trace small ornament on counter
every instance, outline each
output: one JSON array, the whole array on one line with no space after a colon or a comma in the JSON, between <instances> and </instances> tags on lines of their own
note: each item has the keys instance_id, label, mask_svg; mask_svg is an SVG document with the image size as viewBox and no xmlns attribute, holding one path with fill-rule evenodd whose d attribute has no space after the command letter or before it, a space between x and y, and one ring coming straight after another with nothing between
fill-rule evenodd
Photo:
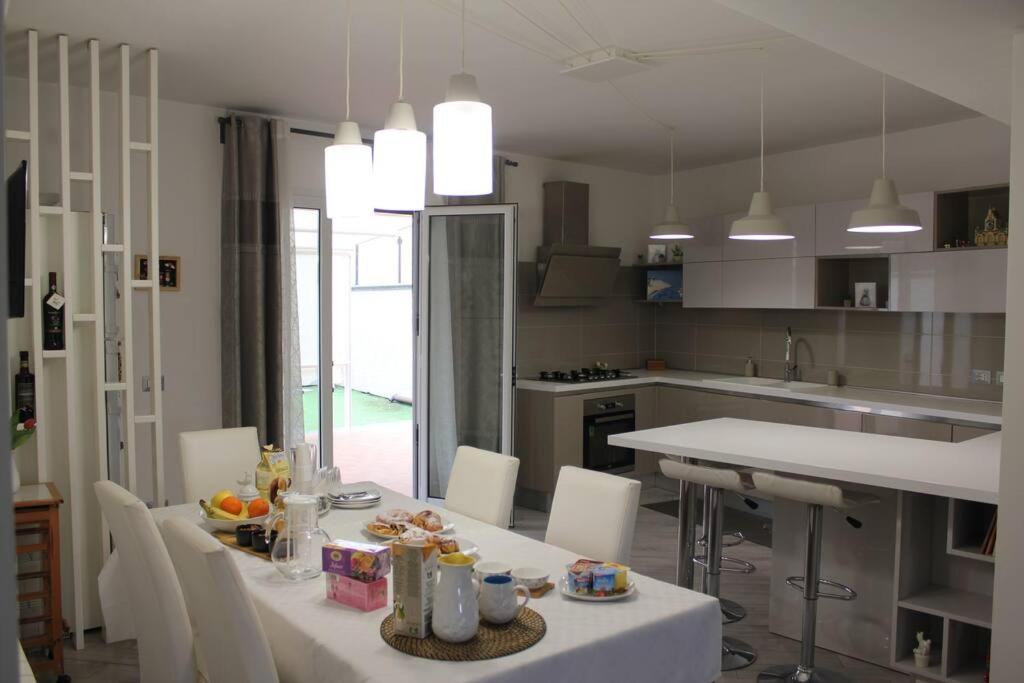
<instances>
[{"instance_id":1,"label":"small ornament on counter","mask_svg":"<svg viewBox=\"0 0 1024 683\"><path fill-rule=\"evenodd\" d=\"M931 654L931 639L925 639L923 630L916 633L918 645L913 651L915 660L915 665L920 668L926 668L930 666Z\"/></svg>"}]
</instances>

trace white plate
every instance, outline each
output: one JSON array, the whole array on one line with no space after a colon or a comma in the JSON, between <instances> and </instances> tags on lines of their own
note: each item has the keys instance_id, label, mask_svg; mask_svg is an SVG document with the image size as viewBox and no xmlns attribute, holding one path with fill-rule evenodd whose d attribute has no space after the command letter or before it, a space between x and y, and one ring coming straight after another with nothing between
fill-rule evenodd
<instances>
[{"instance_id":1,"label":"white plate","mask_svg":"<svg viewBox=\"0 0 1024 683\"><path fill-rule=\"evenodd\" d=\"M340 503L342 502L331 502L331 508L341 510L352 509L363 509L373 507L380 504L380 500L374 500Z\"/></svg>"},{"instance_id":2,"label":"white plate","mask_svg":"<svg viewBox=\"0 0 1024 683\"><path fill-rule=\"evenodd\" d=\"M333 502L359 502L372 500L379 501L382 495L379 489L370 487L349 486L343 487L336 493L327 493ZM366 495L353 498L342 498L342 494L349 494L358 492L363 490Z\"/></svg>"},{"instance_id":3,"label":"white plate","mask_svg":"<svg viewBox=\"0 0 1024 683\"><path fill-rule=\"evenodd\" d=\"M378 538L390 539L396 537L376 533L368 528L370 524L377 522L376 518L365 523L364 524L364 530L371 535ZM455 524L450 522L444 524L441 530L436 532L431 532L445 535L453 533L455 530ZM420 528L410 523L401 523L406 528Z\"/></svg>"},{"instance_id":4,"label":"white plate","mask_svg":"<svg viewBox=\"0 0 1024 683\"><path fill-rule=\"evenodd\" d=\"M458 552L475 557L476 559L480 559L479 549L478 545L473 541L468 539L457 536L453 538L459 543L459 550ZM383 542L382 545L388 545L398 540L393 537L387 537L386 541Z\"/></svg>"},{"instance_id":5,"label":"white plate","mask_svg":"<svg viewBox=\"0 0 1024 683\"><path fill-rule=\"evenodd\" d=\"M266 519L266 515L236 521L226 520L212 519L207 516L204 510L200 510L200 516L204 523L213 528L220 531L234 532L238 525L251 523L256 524L261 524Z\"/></svg>"},{"instance_id":6,"label":"white plate","mask_svg":"<svg viewBox=\"0 0 1024 683\"><path fill-rule=\"evenodd\" d=\"M569 591L565 575L559 578L559 591L566 597L582 601L599 602L607 602L620 600L628 597L634 594L636 590L635 584L632 580L628 583L627 588L624 592L607 596L599 596L587 594L580 594Z\"/></svg>"}]
</instances>

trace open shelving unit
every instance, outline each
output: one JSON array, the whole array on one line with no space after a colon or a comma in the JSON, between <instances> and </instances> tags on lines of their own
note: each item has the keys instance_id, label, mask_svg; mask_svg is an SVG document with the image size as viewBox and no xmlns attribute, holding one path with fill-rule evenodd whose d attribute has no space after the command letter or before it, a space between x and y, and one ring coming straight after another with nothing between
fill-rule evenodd
<instances>
[{"instance_id":1,"label":"open shelving unit","mask_svg":"<svg viewBox=\"0 0 1024 683\"><path fill-rule=\"evenodd\" d=\"M876 304L887 304L889 298L890 264L888 255L843 257L818 257L816 265L816 307L828 309L857 310L856 302L855 282L876 282ZM887 310L884 305L873 308L859 308L863 311ZM852 306L844 306L844 300L849 300Z\"/></svg>"},{"instance_id":2,"label":"open shelving unit","mask_svg":"<svg viewBox=\"0 0 1024 683\"><path fill-rule=\"evenodd\" d=\"M946 244L952 245L947 249L1005 249L1006 245L996 246L974 246L975 229L982 226L989 207L996 208L1004 222L1009 220L1009 185L999 185L965 189L949 192L936 193L935 250L947 250ZM964 242L967 246L956 247L957 241Z\"/></svg>"}]
</instances>

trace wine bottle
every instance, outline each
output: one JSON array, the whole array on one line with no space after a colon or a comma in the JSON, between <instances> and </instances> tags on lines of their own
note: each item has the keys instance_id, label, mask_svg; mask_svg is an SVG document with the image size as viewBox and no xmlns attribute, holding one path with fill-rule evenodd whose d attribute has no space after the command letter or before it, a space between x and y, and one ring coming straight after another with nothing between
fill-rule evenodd
<instances>
[{"instance_id":1,"label":"wine bottle","mask_svg":"<svg viewBox=\"0 0 1024 683\"><path fill-rule=\"evenodd\" d=\"M49 291L42 300L43 318L43 349L48 350L63 350L65 346L65 299L57 288L57 276L56 272L49 272Z\"/></svg>"},{"instance_id":2,"label":"wine bottle","mask_svg":"<svg viewBox=\"0 0 1024 683\"><path fill-rule=\"evenodd\" d=\"M18 422L22 423L27 420L35 417L35 387L34 374L29 371L29 356L28 351L20 351L20 370L14 375L15 391L15 404L18 414Z\"/></svg>"}]
</instances>

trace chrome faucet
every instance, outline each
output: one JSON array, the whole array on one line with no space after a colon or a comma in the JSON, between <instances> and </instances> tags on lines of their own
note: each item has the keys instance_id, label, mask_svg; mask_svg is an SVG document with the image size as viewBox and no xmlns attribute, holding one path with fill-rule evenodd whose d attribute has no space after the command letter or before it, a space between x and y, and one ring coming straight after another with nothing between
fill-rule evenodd
<instances>
[{"instance_id":1,"label":"chrome faucet","mask_svg":"<svg viewBox=\"0 0 1024 683\"><path fill-rule=\"evenodd\" d=\"M794 380L795 376L795 372L797 368L796 364L791 362L791 354L793 343L791 328L787 325L785 337L785 354L784 377L784 381L788 383Z\"/></svg>"}]
</instances>

